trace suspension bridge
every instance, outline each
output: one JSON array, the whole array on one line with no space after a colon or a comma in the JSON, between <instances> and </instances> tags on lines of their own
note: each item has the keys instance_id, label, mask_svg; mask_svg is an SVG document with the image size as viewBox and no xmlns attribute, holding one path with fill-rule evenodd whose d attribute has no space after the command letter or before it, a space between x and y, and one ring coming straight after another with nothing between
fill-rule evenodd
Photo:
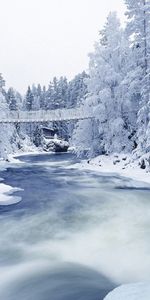
<instances>
[{"instance_id":1,"label":"suspension bridge","mask_svg":"<svg viewBox=\"0 0 150 300\"><path fill-rule=\"evenodd\" d=\"M65 109L47 110L27 111L17 111L1 112L0 119L0 123L37 123L48 122L61 121L82 120L94 118L92 110L92 108L90 112L86 112L83 107L79 107L77 108Z\"/></svg>"}]
</instances>

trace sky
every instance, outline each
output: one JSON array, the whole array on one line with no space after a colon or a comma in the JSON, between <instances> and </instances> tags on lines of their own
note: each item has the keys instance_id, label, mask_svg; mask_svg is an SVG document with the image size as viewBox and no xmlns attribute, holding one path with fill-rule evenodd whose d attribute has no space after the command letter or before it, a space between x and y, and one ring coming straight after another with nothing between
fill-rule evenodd
<instances>
[{"instance_id":1,"label":"sky","mask_svg":"<svg viewBox=\"0 0 150 300\"><path fill-rule=\"evenodd\" d=\"M55 76L66 76L70 80L77 74L84 70L88 70L88 61L89 63L88 53L93 51L94 42L98 40L98 32L103 26L109 12L116 10L122 21L125 7L122 0L0 0L0 71L5 79L8 87L12 86L20 92L25 92L28 85L40 83L47 86L49 82Z\"/></svg>"}]
</instances>

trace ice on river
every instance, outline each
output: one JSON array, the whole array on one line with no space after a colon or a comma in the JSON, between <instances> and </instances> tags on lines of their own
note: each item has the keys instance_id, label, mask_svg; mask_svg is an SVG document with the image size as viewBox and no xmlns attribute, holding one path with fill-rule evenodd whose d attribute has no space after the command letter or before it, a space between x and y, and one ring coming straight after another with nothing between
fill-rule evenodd
<instances>
[{"instance_id":1,"label":"ice on river","mask_svg":"<svg viewBox=\"0 0 150 300\"><path fill-rule=\"evenodd\" d=\"M19 188L14 188L10 186L3 183L0 183L0 206L5 206L15 204L21 201L21 197L11 195L14 194L12 193L22 190Z\"/></svg>"}]
</instances>

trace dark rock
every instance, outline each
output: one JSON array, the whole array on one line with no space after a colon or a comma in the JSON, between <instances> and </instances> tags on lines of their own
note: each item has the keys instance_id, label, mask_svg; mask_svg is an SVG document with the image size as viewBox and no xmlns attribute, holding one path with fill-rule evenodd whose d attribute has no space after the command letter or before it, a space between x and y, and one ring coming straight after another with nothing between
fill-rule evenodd
<instances>
[{"instance_id":1,"label":"dark rock","mask_svg":"<svg viewBox=\"0 0 150 300\"><path fill-rule=\"evenodd\" d=\"M146 167L145 160L143 158L140 163L140 168L142 169L146 169Z\"/></svg>"},{"instance_id":2,"label":"dark rock","mask_svg":"<svg viewBox=\"0 0 150 300\"><path fill-rule=\"evenodd\" d=\"M114 163L112 164L117 165L115 164L120 163L120 160L116 160L112 162Z\"/></svg>"},{"instance_id":3,"label":"dark rock","mask_svg":"<svg viewBox=\"0 0 150 300\"><path fill-rule=\"evenodd\" d=\"M123 157L122 160L125 161L127 160L127 157Z\"/></svg>"}]
</instances>

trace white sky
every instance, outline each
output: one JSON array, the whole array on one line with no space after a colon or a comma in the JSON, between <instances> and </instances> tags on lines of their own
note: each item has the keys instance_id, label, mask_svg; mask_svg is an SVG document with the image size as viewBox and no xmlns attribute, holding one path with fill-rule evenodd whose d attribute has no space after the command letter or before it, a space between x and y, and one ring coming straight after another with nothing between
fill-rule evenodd
<instances>
[{"instance_id":1,"label":"white sky","mask_svg":"<svg viewBox=\"0 0 150 300\"><path fill-rule=\"evenodd\" d=\"M98 32L102 27L109 12L116 9L122 20L124 9L123 0L0 0L0 70L7 82L7 86L12 86L22 92L27 88L27 85L34 83L39 83L47 85L53 76L58 76L65 75L70 79L75 75L83 70L88 68L88 53L92 51L94 42L98 39Z\"/></svg>"}]
</instances>

